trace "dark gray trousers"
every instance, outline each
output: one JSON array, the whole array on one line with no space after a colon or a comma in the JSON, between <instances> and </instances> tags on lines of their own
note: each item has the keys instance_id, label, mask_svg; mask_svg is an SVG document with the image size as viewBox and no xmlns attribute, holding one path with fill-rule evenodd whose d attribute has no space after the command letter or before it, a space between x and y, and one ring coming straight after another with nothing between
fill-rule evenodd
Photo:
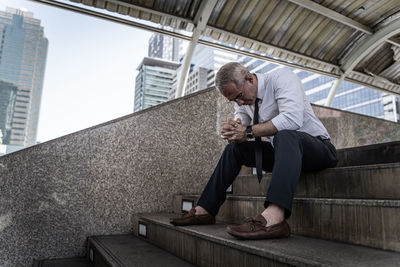
<instances>
[{"instance_id":1,"label":"dark gray trousers","mask_svg":"<svg viewBox=\"0 0 400 267\"><path fill-rule=\"evenodd\" d=\"M263 148L263 171L272 172L272 179L270 183L264 205L266 208L271 202L285 209L285 219L290 218L293 198L294 197L301 171L315 171L330 167L336 166L337 162L336 148L328 140L324 140L319 137L314 137L306 133L292 130L285 130L277 132L273 140L274 146L269 142L262 142ZM255 141L247 141L239 144L230 143L226 147L214 171L201 196L197 204L205 209L211 214L215 216L226 199L226 190L233 182L239 173L242 165L249 167L255 167Z\"/></svg>"}]
</instances>

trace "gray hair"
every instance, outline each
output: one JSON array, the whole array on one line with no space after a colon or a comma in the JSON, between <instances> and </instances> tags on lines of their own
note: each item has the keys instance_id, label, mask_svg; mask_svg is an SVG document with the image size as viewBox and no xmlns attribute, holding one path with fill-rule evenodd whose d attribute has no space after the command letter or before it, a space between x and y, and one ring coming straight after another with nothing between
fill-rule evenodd
<instances>
[{"instance_id":1,"label":"gray hair","mask_svg":"<svg viewBox=\"0 0 400 267\"><path fill-rule=\"evenodd\" d=\"M239 86L244 83L245 79L245 76L250 73L249 72L244 66L239 63L235 62L231 62L226 64L220 68L216 75L215 84L216 87L223 95L226 85L232 82L236 84L236 86Z\"/></svg>"}]
</instances>

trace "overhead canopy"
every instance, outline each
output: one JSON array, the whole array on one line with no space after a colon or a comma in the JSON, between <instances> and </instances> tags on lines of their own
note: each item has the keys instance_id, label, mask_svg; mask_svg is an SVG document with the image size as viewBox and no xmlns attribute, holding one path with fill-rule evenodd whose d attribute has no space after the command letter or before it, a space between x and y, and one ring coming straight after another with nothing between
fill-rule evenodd
<instances>
[{"instance_id":1,"label":"overhead canopy","mask_svg":"<svg viewBox=\"0 0 400 267\"><path fill-rule=\"evenodd\" d=\"M274 0L219 0L212 1L215 5L202 33L203 44L228 44L246 48L246 52L282 60L291 65L337 77L344 75L347 80L400 95L400 0ZM198 13L202 12L205 0L69 0L72 1L145 20L177 29L193 32L202 21Z\"/></svg>"}]
</instances>

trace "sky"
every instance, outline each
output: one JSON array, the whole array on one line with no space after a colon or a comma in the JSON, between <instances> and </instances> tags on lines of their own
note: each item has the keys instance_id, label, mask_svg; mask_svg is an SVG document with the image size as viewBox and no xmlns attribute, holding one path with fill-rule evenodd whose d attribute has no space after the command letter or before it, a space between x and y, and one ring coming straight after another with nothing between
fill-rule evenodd
<instances>
[{"instance_id":1,"label":"sky","mask_svg":"<svg viewBox=\"0 0 400 267\"><path fill-rule=\"evenodd\" d=\"M45 35L49 42L40 113L37 141L42 142L83 129L129 114L133 113L135 78L137 74L136 68L147 54L148 41L152 33L147 31L107 21L38 3L26 0L0 0L0 10L4 11L8 7L27 10L34 13L34 17L41 20Z\"/></svg>"}]
</instances>

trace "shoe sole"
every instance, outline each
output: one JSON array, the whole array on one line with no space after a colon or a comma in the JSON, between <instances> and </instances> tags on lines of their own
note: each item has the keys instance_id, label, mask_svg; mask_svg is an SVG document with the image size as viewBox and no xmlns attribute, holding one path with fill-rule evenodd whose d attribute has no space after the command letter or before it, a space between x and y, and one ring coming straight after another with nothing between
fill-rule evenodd
<instances>
[{"instance_id":1,"label":"shoe sole","mask_svg":"<svg viewBox=\"0 0 400 267\"><path fill-rule=\"evenodd\" d=\"M256 240L269 239L273 239L286 238L290 237L290 233L289 235L280 236L264 237L266 236L252 237L246 237L236 233L229 230L227 230L227 233L236 238L242 240Z\"/></svg>"},{"instance_id":2,"label":"shoe sole","mask_svg":"<svg viewBox=\"0 0 400 267\"><path fill-rule=\"evenodd\" d=\"M169 223L175 226L184 226L199 225L211 225L215 224L215 222L213 223L181 223L171 222Z\"/></svg>"}]
</instances>

